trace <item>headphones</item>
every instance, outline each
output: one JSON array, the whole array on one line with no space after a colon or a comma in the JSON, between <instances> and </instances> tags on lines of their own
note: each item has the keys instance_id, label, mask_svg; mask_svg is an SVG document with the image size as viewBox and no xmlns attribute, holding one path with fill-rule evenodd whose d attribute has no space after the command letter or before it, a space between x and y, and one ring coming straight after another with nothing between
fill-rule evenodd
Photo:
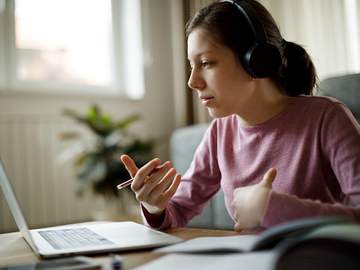
<instances>
[{"instance_id":1,"label":"headphones","mask_svg":"<svg viewBox=\"0 0 360 270\"><path fill-rule=\"evenodd\" d=\"M281 56L278 48L272 44L268 43L265 31L261 22L258 18L256 12L252 6L244 0L225 0L221 2L228 2L232 4L239 10L242 15L246 20L254 36L254 43L250 47L245 53L242 58L242 63L245 70L254 78L265 78L270 77L278 73L281 63Z\"/></svg>"}]
</instances>

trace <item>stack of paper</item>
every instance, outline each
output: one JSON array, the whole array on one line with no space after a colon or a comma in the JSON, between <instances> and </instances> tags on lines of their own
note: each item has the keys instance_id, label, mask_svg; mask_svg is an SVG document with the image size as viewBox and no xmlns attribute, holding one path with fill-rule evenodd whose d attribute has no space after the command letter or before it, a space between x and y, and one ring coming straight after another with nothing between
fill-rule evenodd
<instances>
[{"instance_id":1,"label":"stack of paper","mask_svg":"<svg viewBox=\"0 0 360 270\"><path fill-rule=\"evenodd\" d=\"M273 263L275 256L274 252L269 251L267 252L257 252L236 254L224 255L207 255L175 254L167 255L140 267L136 270L162 270L166 269L177 270L199 270L203 269L210 270L237 270L241 269L252 270L267 270L272 269Z\"/></svg>"}]
</instances>

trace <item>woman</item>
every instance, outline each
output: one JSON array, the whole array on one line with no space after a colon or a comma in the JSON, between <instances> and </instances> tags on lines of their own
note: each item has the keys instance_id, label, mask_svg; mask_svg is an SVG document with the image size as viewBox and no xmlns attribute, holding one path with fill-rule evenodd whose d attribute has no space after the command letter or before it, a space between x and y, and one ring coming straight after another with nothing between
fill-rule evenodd
<instances>
[{"instance_id":1,"label":"woman","mask_svg":"<svg viewBox=\"0 0 360 270\"><path fill-rule=\"evenodd\" d=\"M316 72L310 57L301 46L284 40L272 17L264 7L254 0L244 0L233 3L227 1L214 3L200 10L187 25L188 57L192 72L187 85L198 94L199 98L214 119L196 152L191 166L183 177L177 174L170 162L161 163L160 159L154 159L139 170L129 156L122 156L121 160L134 178L132 189L141 203L145 221L151 226L160 228L184 226L194 216L200 213L204 205L221 187L224 192L227 210L234 221L236 230L260 227L267 228L293 219L326 215L344 215L360 221L360 127L350 111L340 102L331 98L311 96L316 82ZM268 49L252 62L249 57L255 44L263 42L261 35L265 36ZM249 13L250 20L246 17L245 12Z\"/></svg>"}]
</instances>

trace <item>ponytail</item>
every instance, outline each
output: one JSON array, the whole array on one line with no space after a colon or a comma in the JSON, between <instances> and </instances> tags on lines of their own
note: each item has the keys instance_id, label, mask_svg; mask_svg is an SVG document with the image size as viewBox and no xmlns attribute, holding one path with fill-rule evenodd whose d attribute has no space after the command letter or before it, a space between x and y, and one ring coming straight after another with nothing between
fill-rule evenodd
<instances>
[{"instance_id":1,"label":"ponytail","mask_svg":"<svg viewBox=\"0 0 360 270\"><path fill-rule=\"evenodd\" d=\"M317 76L315 67L309 55L302 46L292 42L288 42L284 40L283 43L283 61L279 76L277 80L285 91L288 96L308 95L312 95L314 87L317 86Z\"/></svg>"}]
</instances>

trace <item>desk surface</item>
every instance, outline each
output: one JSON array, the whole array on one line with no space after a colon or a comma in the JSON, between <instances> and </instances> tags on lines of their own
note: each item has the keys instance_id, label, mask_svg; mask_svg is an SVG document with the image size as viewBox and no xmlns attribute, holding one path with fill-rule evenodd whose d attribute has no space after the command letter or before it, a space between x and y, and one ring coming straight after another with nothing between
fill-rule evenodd
<instances>
[{"instance_id":1,"label":"desk surface","mask_svg":"<svg viewBox=\"0 0 360 270\"><path fill-rule=\"evenodd\" d=\"M0 266L23 264L30 263L38 261L38 258L24 240L19 232L14 233L0 234ZM165 232L186 240L202 236L227 236L239 234L233 231L215 230L188 228L179 228L175 229L170 229L165 231ZM151 251L133 251L131 252L123 252L117 253L123 257L123 269L131 269L164 255L155 253L151 253ZM107 257L103 256L93 256L100 260Z\"/></svg>"}]
</instances>

